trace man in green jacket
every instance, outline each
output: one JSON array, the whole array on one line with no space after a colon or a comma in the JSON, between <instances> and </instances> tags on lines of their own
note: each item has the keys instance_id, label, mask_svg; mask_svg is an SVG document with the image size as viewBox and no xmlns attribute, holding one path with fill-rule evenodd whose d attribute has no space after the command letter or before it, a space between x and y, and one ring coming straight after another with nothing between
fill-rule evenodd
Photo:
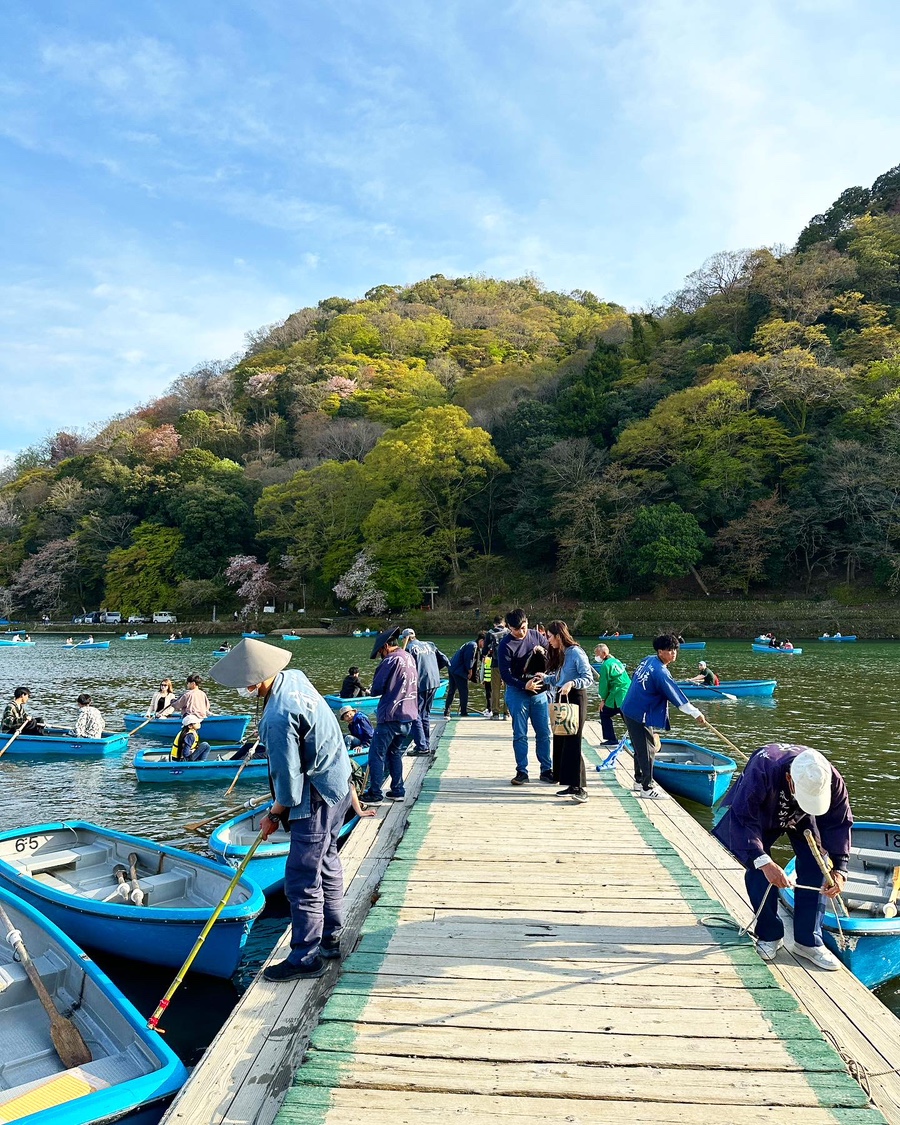
<instances>
[{"instance_id":1,"label":"man in green jacket","mask_svg":"<svg viewBox=\"0 0 900 1125\"><path fill-rule=\"evenodd\" d=\"M600 721L605 745L613 745L617 743L612 717L621 713L621 705L630 686L631 680L623 663L611 654L607 645L601 644L595 648L595 661L599 666L598 692L600 711Z\"/></svg>"}]
</instances>

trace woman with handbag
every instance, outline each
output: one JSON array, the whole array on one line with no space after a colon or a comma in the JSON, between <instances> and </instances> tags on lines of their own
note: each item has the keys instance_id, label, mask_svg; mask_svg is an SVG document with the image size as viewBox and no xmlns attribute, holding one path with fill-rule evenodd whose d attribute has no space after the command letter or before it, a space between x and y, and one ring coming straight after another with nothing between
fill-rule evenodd
<instances>
[{"instance_id":1,"label":"woman with handbag","mask_svg":"<svg viewBox=\"0 0 900 1125\"><path fill-rule=\"evenodd\" d=\"M582 733L586 715L586 690L593 682L593 675L586 653L573 638L565 622L556 620L547 625L548 644L547 671L535 675L534 680L543 688L555 690L556 701L550 704L550 716L553 735L553 779L565 787L556 795L570 797L577 803L587 802L586 775L582 751Z\"/></svg>"}]
</instances>

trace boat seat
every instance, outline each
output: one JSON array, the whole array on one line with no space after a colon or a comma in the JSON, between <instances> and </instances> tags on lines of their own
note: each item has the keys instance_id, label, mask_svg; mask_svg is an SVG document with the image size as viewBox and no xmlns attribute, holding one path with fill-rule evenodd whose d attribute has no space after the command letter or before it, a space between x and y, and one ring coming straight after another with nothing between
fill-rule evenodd
<instances>
[{"instance_id":1,"label":"boat seat","mask_svg":"<svg viewBox=\"0 0 900 1125\"><path fill-rule=\"evenodd\" d=\"M874 867L892 871L895 867L900 866L900 854L893 852L889 853L883 850L870 849L851 847L850 856L862 860L866 867Z\"/></svg>"},{"instance_id":2,"label":"boat seat","mask_svg":"<svg viewBox=\"0 0 900 1125\"><path fill-rule=\"evenodd\" d=\"M33 876L36 882L65 894L81 895L81 889L53 875L46 872L42 872Z\"/></svg>"},{"instance_id":3,"label":"boat seat","mask_svg":"<svg viewBox=\"0 0 900 1125\"><path fill-rule=\"evenodd\" d=\"M155 905L164 901L184 897L187 886L187 879L185 875L174 872L165 872L152 876L139 876L139 883L146 896L145 902Z\"/></svg>"},{"instance_id":4,"label":"boat seat","mask_svg":"<svg viewBox=\"0 0 900 1125\"><path fill-rule=\"evenodd\" d=\"M58 868L72 866L87 866L99 863L109 858L109 849L101 844L87 844L77 846L71 849L60 849L49 852L43 855L35 855L22 861L21 866L26 873L32 876Z\"/></svg>"},{"instance_id":5,"label":"boat seat","mask_svg":"<svg viewBox=\"0 0 900 1125\"><path fill-rule=\"evenodd\" d=\"M674 764L695 764L693 755L688 752L670 751L663 750L656 755L656 761Z\"/></svg>"}]
</instances>

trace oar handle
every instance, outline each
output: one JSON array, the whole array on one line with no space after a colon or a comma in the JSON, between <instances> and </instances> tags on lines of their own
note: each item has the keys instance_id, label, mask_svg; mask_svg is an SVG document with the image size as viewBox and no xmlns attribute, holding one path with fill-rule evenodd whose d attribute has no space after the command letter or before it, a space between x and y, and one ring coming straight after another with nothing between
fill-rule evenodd
<instances>
[{"instance_id":1,"label":"oar handle","mask_svg":"<svg viewBox=\"0 0 900 1125\"><path fill-rule=\"evenodd\" d=\"M231 813L235 813L245 809L252 809L263 803L272 801L271 795L263 795L259 797L250 799L242 805L238 806L233 806L228 809L222 810L203 820L190 824L185 825L186 830L195 832L207 825L217 820L223 819Z\"/></svg>"},{"instance_id":2,"label":"oar handle","mask_svg":"<svg viewBox=\"0 0 900 1125\"><path fill-rule=\"evenodd\" d=\"M226 798L232 793L243 771L249 763L252 757L260 743L259 737L257 737L255 742L248 750L241 765L236 774L231 784L224 794Z\"/></svg>"},{"instance_id":3,"label":"oar handle","mask_svg":"<svg viewBox=\"0 0 900 1125\"><path fill-rule=\"evenodd\" d=\"M157 1029L159 1022L169 1005L172 998L199 952L207 936L223 910L258 847L263 841L263 836L260 832L242 860L227 888L223 897L204 926L195 943L168 990L147 1022L147 1028Z\"/></svg>"},{"instance_id":4,"label":"oar handle","mask_svg":"<svg viewBox=\"0 0 900 1125\"><path fill-rule=\"evenodd\" d=\"M818 846L815 837L810 829L806 829L803 834L812 854L824 877L826 886L830 889L835 883L830 868ZM836 897L836 911L838 906L845 917L849 917L849 912L840 893Z\"/></svg>"},{"instance_id":5,"label":"oar handle","mask_svg":"<svg viewBox=\"0 0 900 1125\"><path fill-rule=\"evenodd\" d=\"M22 732L28 724L28 718L15 731L12 736L3 747L0 751L0 756L2 756Z\"/></svg>"},{"instance_id":6,"label":"oar handle","mask_svg":"<svg viewBox=\"0 0 900 1125\"><path fill-rule=\"evenodd\" d=\"M707 728L725 743L738 756L741 761L745 762L749 761L749 756L739 749L734 743L715 727L707 721Z\"/></svg>"},{"instance_id":7,"label":"oar handle","mask_svg":"<svg viewBox=\"0 0 900 1125\"><path fill-rule=\"evenodd\" d=\"M131 737L150 723L157 719L158 715L154 715L147 718L137 726L131 730L127 732L126 737Z\"/></svg>"}]
</instances>

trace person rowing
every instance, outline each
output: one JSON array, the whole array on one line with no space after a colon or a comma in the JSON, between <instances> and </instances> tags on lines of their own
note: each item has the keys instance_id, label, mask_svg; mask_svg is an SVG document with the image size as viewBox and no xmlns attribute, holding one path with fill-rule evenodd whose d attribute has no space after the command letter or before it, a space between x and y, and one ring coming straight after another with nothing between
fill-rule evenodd
<instances>
[{"instance_id":1,"label":"person rowing","mask_svg":"<svg viewBox=\"0 0 900 1125\"><path fill-rule=\"evenodd\" d=\"M704 660L698 661L698 675L690 678L688 682L709 687L718 687L720 683L719 677L715 673Z\"/></svg>"}]
</instances>

